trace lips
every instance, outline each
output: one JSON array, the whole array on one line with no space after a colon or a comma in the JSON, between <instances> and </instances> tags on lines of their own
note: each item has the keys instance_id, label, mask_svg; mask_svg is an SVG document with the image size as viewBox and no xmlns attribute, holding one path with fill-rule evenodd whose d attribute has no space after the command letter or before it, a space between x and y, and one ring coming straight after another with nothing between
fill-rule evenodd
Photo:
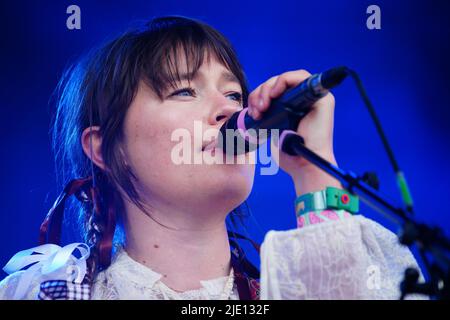
<instances>
[{"instance_id":1,"label":"lips","mask_svg":"<svg viewBox=\"0 0 450 320\"><path fill-rule=\"evenodd\" d=\"M214 149L217 147L217 139L215 139L213 140L202 147L202 151L206 151Z\"/></svg>"}]
</instances>

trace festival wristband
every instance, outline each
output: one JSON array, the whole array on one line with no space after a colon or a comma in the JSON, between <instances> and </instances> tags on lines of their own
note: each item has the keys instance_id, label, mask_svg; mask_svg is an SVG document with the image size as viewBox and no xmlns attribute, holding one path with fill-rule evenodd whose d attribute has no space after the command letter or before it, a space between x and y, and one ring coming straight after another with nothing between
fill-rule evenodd
<instances>
[{"instance_id":1,"label":"festival wristband","mask_svg":"<svg viewBox=\"0 0 450 320\"><path fill-rule=\"evenodd\" d=\"M299 196L295 201L296 215L298 217L306 213L314 211L333 210L344 210L353 214L357 213L359 209L359 200L357 196L351 194L345 190L328 186L326 189L316 192L309 193Z\"/></svg>"},{"instance_id":2,"label":"festival wristband","mask_svg":"<svg viewBox=\"0 0 450 320\"><path fill-rule=\"evenodd\" d=\"M335 220L342 220L353 215L347 211L343 210L320 210L318 211L313 211L307 212L297 217L297 227L300 228L310 225Z\"/></svg>"}]
</instances>

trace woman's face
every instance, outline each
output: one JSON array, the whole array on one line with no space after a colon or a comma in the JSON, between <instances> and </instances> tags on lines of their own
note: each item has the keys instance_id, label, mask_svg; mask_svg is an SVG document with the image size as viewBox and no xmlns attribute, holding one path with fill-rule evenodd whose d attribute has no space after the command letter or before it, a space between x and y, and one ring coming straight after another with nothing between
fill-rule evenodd
<instances>
[{"instance_id":1,"label":"woman's face","mask_svg":"<svg viewBox=\"0 0 450 320\"><path fill-rule=\"evenodd\" d=\"M190 82L182 79L175 89L170 88L165 92L162 100L142 81L139 87L137 93L127 113L124 126L124 142L123 147L127 163L137 177L136 187L146 205L171 205L177 203L186 206L196 207L200 210L202 206L210 207L215 204L226 205L231 210L243 202L248 196L252 187L255 167L254 162L255 156L253 152L231 158L233 163L204 163L210 159L222 159L223 154L220 148L213 150L202 150L218 132L223 123L234 113L242 109L242 102L240 101L241 87L235 76L212 56L210 60L206 60ZM178 164L181 144L191 150L183 149L183 154L191 152L191 163ZM194 158L202 159L201 164L194 164ZM180 130L191 137L177 135Z\"/></svg>"}]
</instances>

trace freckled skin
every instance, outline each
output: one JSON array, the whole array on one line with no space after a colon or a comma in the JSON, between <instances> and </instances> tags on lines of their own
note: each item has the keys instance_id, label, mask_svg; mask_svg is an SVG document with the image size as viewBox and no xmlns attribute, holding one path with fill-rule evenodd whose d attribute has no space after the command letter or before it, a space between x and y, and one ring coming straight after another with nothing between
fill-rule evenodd
<instances>
[{"instance_id":1,"label":"freckled skin","mask_svg":"<svg viewBox=\"0 0 450 320\"><path fill-rule=\"evenodd\" d=\"M229 116L242 108L241 104L234 100L230 99L229 92L242 91L239 84L232 82L219 80L222 73L228 70L213 58L209 64L205 62L197 73L202 76L191 81L190 87L194 87L198 93L196 97L176 96L161 101L151 89L143 83L140 84L138 91L127 113L124 124L124 152L128 163L139 179L136 183L137 190L144 196L144 202L158 206L166 206L175 202L184 204L188 207L199 207L215 201L229 201L231 209L239 205L248 197L253 184L255 165L250 163L250 157L254 157L254 153L245 154L239 157L246 157L246 164L186 164L176 165L171 158L171 151L180 141L171 141L171 134L178 128L187 129L191 134L192 152L204 155L202 151L194 148L194 121L201 121L203 132L209 129L219 129ZM181 84L180 88L189 86L187 82Z\"/></svg>"}]
</instances>

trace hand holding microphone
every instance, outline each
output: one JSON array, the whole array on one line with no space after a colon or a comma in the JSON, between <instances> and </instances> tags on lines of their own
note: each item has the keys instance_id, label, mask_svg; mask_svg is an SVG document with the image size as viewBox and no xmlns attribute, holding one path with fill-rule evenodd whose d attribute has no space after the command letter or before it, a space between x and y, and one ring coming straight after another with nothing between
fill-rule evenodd
<instances>
[{"instance_id":1,"label":"hand holding microphone","mask_svg":"<svg viewBox=\"0 0 450 320\"><path fill-rule=\"evenodd\" d=\"M346 67L337 67L322 73L313 75L304 70L291 71L271 78L251 92L248 99L248 108L234 114L220 129L223 139L223 148L225 153L236 154L257 148L257 143L248 136L236 135L240 138L233 138L232 148L226 149L226 140L231 138L226 134L226 129L239 130L248 134L247 130L254 129L278 129L282 131L288 129L293 130L303 138L306 146L311 150L330 162L336 164L333 149L333 132L335 99L329 90L343 81L348 74ZM272 154L279 153L278 165L293 178L298 194L319 190L326 186L332 186L341 187L340 183L329 176L300 156L292 156L280 150L275 150L276 146L271 142ZM238 148L244 143L236 143L239 139L245 141L245 148ZM296 114L293 118L292 113Z\"/></svg>"},{"instance_id":2,"label":"hand holding microphone","mask_svg":"<svg viewBox=\"0 0 450 320\"><path fill-rule=\"evenodd\" d=\"M221 133L225 137L225 129L236 129L240 128L244 130L253 129L290 129L295 131L304 138L305 145L313 151L334 163L333 139L334 97L328 90L340 83L347 75L346 67L337 67L320 74L312 75L304 70L291 71L271 78L259 86L248 97L248 108L233 115L221 128ZM280 157L280 167L288 172L305 164L305 160L300 157L293 157L281 152ZM288 114L287 109L294 111L298 115L297 122L292 123L293 117ZM242 153L236 147L232 150L228 150L224 147L226 153Z\"/></svg>"}]
</instances>

